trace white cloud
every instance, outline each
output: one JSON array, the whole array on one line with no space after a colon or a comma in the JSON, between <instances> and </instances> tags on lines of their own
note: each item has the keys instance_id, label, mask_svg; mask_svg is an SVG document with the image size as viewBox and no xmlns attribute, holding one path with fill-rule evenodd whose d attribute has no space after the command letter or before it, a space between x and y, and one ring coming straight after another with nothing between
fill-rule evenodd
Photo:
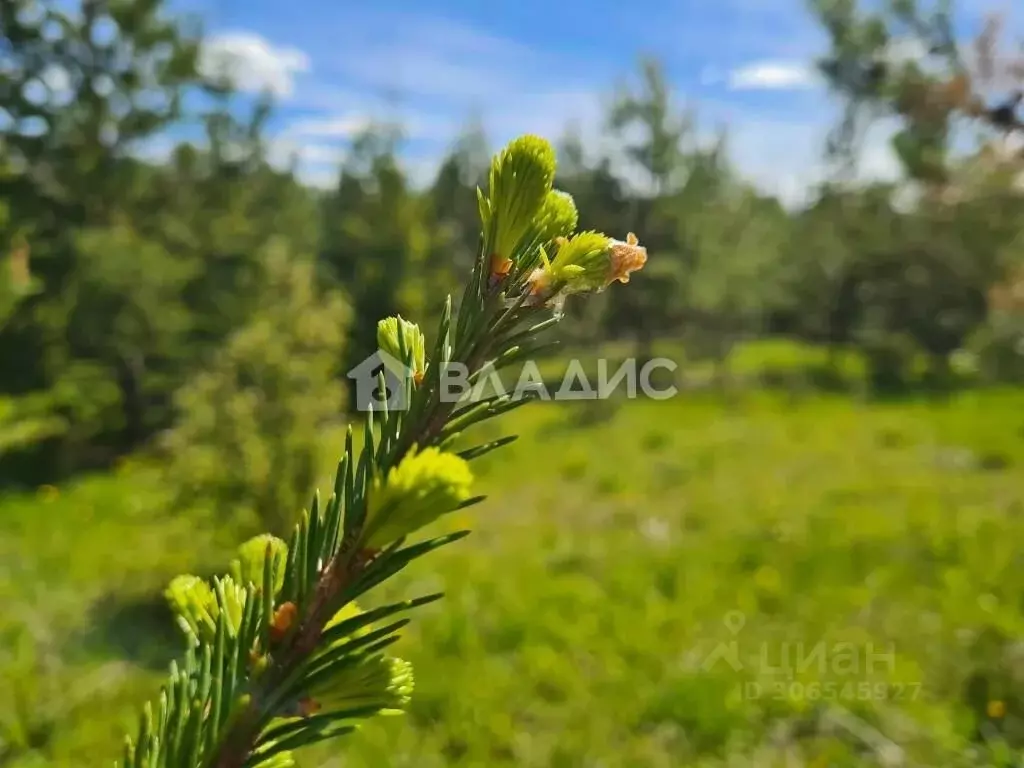
<instances>
[{"instance_id":1,"label":"white cloud","mask_svg":"<svg viewBox=\"0 0 1024 768\"><path fill-rule=\"evenodd\" d=\"M890 41L885 50L884 57L890 64L899 65L914 62L919 62L928 56L928 48L921 39L914 37L899 37Z\"/></svg>"},{"instance_id":2,"label":"white cloud","mask_svg":"<svg viewBox=\"0 0 1024 768\"><path fill-rule=\"evenodd\" d=\"M328 190L336 188L339 178L339 174L337 168L333 167L320 167L308 169L300 169L297 175L301 182L309 187L324 190Z\"/></svg>"},{"instance_id":3,"label":"white cloud","mask_svg":"<svg viewBox=\"0 0 1024 768\"><path fill-rule=\"evenodd\" d=\"M399 121L411 143L403 153L403 164L417 185L429 183L447 149L473 113L478 115L493 149L521 133L535 133L558 140L570 125L576 126L589 155L609 146L603 131L607 105L617 72L601 71L599 62L568 57L556 47L530 46L455 22L429 16L367 11L345 12L347 26L362 29L362 45L333 53L316 64L331 85L303 84L295 101L318 115L293 121L284 137L298 145L344 144L372 119ZM730 153L740 172L764 190L779 195L790 204L800 203L810 188L823 179L822 153L826 133L834 116L822 93L820 101L815 90L819 82L808 61L812 53L807 35L794 35L794 40L773 50L755 46L753 56L764 56L739 68L729 67L738 59L711 51L701 55L697 69L706 64L700 86L722 85L733 91L766 90L786 100L760 112L736 94L717 104L697 100L695 104L702 129L724 124L730 128ZM887 145L871 144L862 163L864 176L888 176L895 167ZM302 178L335 178L336 162L330 168L307 154L301 167ZM734 31L752 36L759 31L744 20ZM627 177L638 182L641 175L632 168ZM689 101L682 92L679 105Z\"/></svg>"},{"instance_id":4,"label":"white cloud","mask_svg":"<svg viewBox=\"0 0 1024 768\"><path fill-rule=\"evenodd\" d=\"M788 205L800 205L809 189L821 179L821 151L827 127L823 122L792 120L788 121L755 116L750 119L730 125L728 135L729 155L749 180L765 192L776 195Z\"/></svg>"},{"instance_id":5,"label":"white cloud","mask_svg":"<svg viewBox=\"0 0 1024 768\"><path fill-rule=\"evenodd\" d=\"M307 143L296 141L286 135L270 140L268 148L268 158L270 163L278 167L285 167L289 165L293 158L299 162L300 168L309 165L337 165L343 153L342 149L337 146L313 143Z\"/></svg>"},{"instance_id":6,"label":"white cloud","mask_svg":"<svg viewBox=\"0 0 1024 768\"><path fill-rule=\"evenodd\" d=\"M524 45L457 22L430 16L361 10L345 12L346 26L362 29L363 45L341 49L316 62L324 83L302 83L293 101L310 115L294 118L278 137L291 148L330 143L341 147L374 121L399 123L409 144L402 161L415 184L430 182L445 152L474 115L478 116L492 146L498 146L518 134L529 132L558 137L571 119L584 124L586 137L597 136L600 92L578 76L579 62L562 62L556 53ZM315 165L302 157L302 174Z\"/></svg>"},{"instance_id":7,"label":"white cloud","mask_svg":"<svg viewBox=\"0 0 1024 768\"><path fill-rule=\"evenodd\" d=\"M200 69L209 77L228 77L241 91L258 92L268 90L279 98L291 96L295 89L295 76L311 71L311 62L309 56L301 50L291 47L277 47L259 35L251 32L241 31L214 35L204 44L200 59Z\"/></svg>"},{"instance_id":8,"label":"white cloud","mask_svg":"<svg viewBox=\"0 0 1024 768\"><path fill-rule=\"evenodd\" d=\"M60 65L52 63L47 66L40 75L40 79L50 90L56 94L61 94L70 93L72 84L70 75L67 69Z\"/></svg>"},{"instance_id":9,"label":"white cloud","mask_svg":"<svg viewBox=\"0 0 1024 768\"><path fill-rule=\"evenodd\" d=\"M433 182L440 168L441 160L440 156L425 156L411 159L407 158L402 160L401 167L413 188L424 189L429 187Z\"/></svg>"},{"instance_id":10,"label":"white cloud","mask_svg":"<svg viewBox=\"0 0 1024 768\"><path fill-rule=\"evenodd\" d=\"M157 164L164 163L168 161L179 142L167 134L157 134L136 142L130 149L133 156L143 161Z\"/></svg>"},{"instance_id":11,"label":"white cloud","mask_svg":"<svg viewBox=\"0 0 1024 768\"><path fill-rule=\"evenodd\" d=\"M802 205L817 184L824 182L828 171L823 153L832 115L826 114L813 120L786 120L752 117L744 121L738 121L730 131L728 144L731 157L743 175L762 190L778 196L787 206ZM857 165L857 178L866 181L896 181L900 176L900 164L891 147L891 140L896 127L892 122L879 121L866 132L861 142Z\"/></svg>"},{"instance_id":12,"label":"white cloud","mask_svg":"<svg viewBox=\"0 0 1024 768\"><path fill-rule=\"evenodd\" d=\"M818 81L813 72L806 64L791 62L756 62L730 72L728 80L729 87L734 90L781 90L804 89L814 87Z\"/></svg>"},{"instance_id":13,"label":"white cloud","mask_svg":"<svg viewBox=\"0 0 1024 768\"><path fill-rule=\"evenodd\" d=\"M873 127L865 137L861 151L859 168L861 176L868 179L884 181L894 181L900 178L902 169L900 161L892 147L892 139L896 129L894 125L884 122L880 122Z\"/></svg>"},{"instance_id":14,"label":"white cloud","mask_svg":"<svg viewBox=\"0 0 1024 768\"><path fill-rule=\"evenodd\" d=\"M369 109L335 115L327 114L321 117L305 118L294 121L285 129L288 135L299 137L340 140L345 140L353 138L372 126L376 122L400 124L405 139L445 139L453 136L459 125L449 116L432 114L415 111L409 112L394 108L389 110L382 109L374 111Z\"/></svg>"},{"instance_id":15,"label":"white cloud","mask_svg":"<svg viewBox=\"0 0 1024 768\"><path fill-rule=\"evenodd\" d=\"M347 114L299 119L291 123L272 140L270 146L271 163L280 168L289 166L293 159L297 160L296 169L299 178L312 186L321 187L334 185L349 142L374 123L374 118L368 114L350 113ZM429 117L413 113L404 117L392 116L401 127L405 139L429 138L446 139L455 135L456 126L452 124L435 124ZM419 177L429 172L431 178L440 160L440 152L433 156L417 162L414 167L419 175L414 181L422 181Z\"/></svg>"},{"instance_id":16,"label":"white cloud","mask_svg":"<svg viewBox=\"0 0 1024 768\"><path fill-rule=\"evenodd\" d=\"M370 118L358 115L344 116L310 118L299 120L288 126L287 133L299 136L346 139L354 136L366 129L371 122Z\"/></svg>"},{"instance_id":17,"label":"white cloud","mask_svg":"<svg viewBox=\"0 0 1024 768\"><path fill-rule=\"evenodd\" d=\"M363 44L343 50L333 59L333 66L339 74L364 92L395 104L426 100L451 106L498 102L510 95L562 89L585 71L585 62L573 60L545 47L535 47L489 33L469 25L435 16L361 11L352 14L348 22L362 30Z\"/></svg>"}]
</instances>

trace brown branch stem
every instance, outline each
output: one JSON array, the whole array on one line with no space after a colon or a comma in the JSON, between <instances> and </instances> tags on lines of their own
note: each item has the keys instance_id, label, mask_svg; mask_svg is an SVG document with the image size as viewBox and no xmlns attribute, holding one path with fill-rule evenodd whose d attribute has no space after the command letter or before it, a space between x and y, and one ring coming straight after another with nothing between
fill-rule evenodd
<instances>
[{"instance_id":1,"label":"brown branch stem","mask_svg":"<svg viewBox=\"0 0 1024 768\"><path fill-rule=\"evenodd\" d=\"M358 557L349 558L347 552L339 552L329 567L325 569L318 583L315 596L311 603L304 619L280 661L273 664L266 678L266 682L253 693L251 700L221 743L221 748L210 764L214 768L242 768L250 755L260 732L263 697L283 682L315 649L325 626L331 617L329 610L332 600L357 577L368 562Z\"/></svg>"}]
</instances>

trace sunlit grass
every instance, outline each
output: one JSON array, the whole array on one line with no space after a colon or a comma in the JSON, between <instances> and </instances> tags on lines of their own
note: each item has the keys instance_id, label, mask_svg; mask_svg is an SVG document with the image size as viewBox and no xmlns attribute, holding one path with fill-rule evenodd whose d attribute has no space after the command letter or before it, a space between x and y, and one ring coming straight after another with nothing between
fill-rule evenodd
<instances>
[{"instance_id":1,"label":"sunlit grass","mask_svg":"<svg viewBox=\"0 0 1024 768\"><path fill-rule=\"evenodd\" d=\"M820 396L799 399L753 392L729 399L693 393L665 402L537 404L515 413L482 438L518 431L521 440L475 465L489 501L438 525L473 527L475 535L415 566L380 597L446 590L448 598L421 611L397 650L416 665L417 691L409 716L388 719L324 753L346 766L680 766L756 752L775 739L777 757L794 744L821 765L873 765L877 759L847 735L823 736L815 690L897 740L923 763L952 765L978 721L1016 737L1020 666L1011 640L1024 634L1024 573L1017 556L1024 531L1024 392L987 392L937 401L873 405ZM164 513L160 487L149 469L129 466L118 476L92 478L67 488L0 500L0 596L19 609L3 620L8 626L24 618L47 625L69 681L98 670L112 681L88 706L59 716L53 765L109 765L124 718L160 683L159 662L173 654L174 628L160 621L158 592L172 574L221 564L241 532ZM814 663L786 678L768 672L798 646L825 649L825 669ZM893 653L856 673L835 659L843 642L861 655ZM703 664L719 644L736 640L741 667ZM859 683L878 684L863 696ZM728 621L738 610L743 627Z\"/></svg>"}]
</instances>

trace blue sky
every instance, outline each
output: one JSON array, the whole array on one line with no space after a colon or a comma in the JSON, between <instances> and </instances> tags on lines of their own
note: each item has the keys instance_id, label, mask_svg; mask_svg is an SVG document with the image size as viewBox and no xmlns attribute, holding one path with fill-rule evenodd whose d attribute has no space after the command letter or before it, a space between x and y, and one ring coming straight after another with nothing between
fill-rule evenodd
<instances>
[{"instance_id":1,"label":"blue sky","mask_svg":"<svg viewBox=\"0 0 1024 768\"><path fill-rule=\"evenodd\" d=\"M813 57L824 50L827 41L799 0L492 0L178 0L171 6L200 15L210 35L210 55L231 54L243 89L272 88L279 101L272 128L277 154L300 153L302 175L313 184L330 184L348 140L371 118L401 119L409 136L402 154L411 173L425 180L471 116L479 117L493 146L522 132L534 132L556 139L574 122L592 148L600 147L604 109L616 86L635 77L639 56L652 54L664 63L680 108L693 106L705 130L728 124L734 159L743 172L766 188L793 197L817 176L822 138L836 115L809 68ZM867 146L862 168L867 175L886 176L895 168L882 133ZM966 36L977 30L980 8L974 0L963 0L960 26Z\"/></svg>"}]
</instances>

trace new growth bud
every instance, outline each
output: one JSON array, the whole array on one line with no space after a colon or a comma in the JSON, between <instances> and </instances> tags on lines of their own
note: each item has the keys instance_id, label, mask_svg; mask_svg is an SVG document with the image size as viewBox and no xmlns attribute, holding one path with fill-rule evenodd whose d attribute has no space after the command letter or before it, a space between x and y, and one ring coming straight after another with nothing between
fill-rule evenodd
<instances>
[{"instance_id":1,"label":"new growth bud","mask_svg":"<svg viewBox=\"0 0 1024 768\"><path fill-rule=\"evenodd\" d=\"M238 555L231 567L233 578L241 585L251 584L262 590L266 554L269 546L272 556L272 580L274 595L282 588L285 577L285 567L288 551L287 544L282 540L269 534L264 534L255 537L241 545L238 550Z\"/></svg>"},{"instance_id":2,"label":"new growth bud","mask_svg":"<svg viewBox=\"0 0 1024 768\"><path fill-rule=\"evenodd\" d=\"M629 282L631 273L640 270L645 266L647 259L647 249L641 246L636 235L630 231L627 235L626 241L612 240L611 245L610 258L611 262L609 274L608 284L617 280L624 284Z\"/></svg>"},{"instance_id":3,"label":"new growth bud","mask_svg":"<svg viewBox=\"0 0 1024 768\"><path fill-rule=\"evenodd\" d=\"M642 269L647 259L646 249L639 245L635 235L630 232L625 241L619 241L597 232L581 232L570 238L561 238L556 241L556 250L554 258L549 260L546 254L541 254L542 266L535 270L529 278L530 290L540 301L548 301L556 295L602 291L615 281L628 283L632 272Z\"/></svg>"},{"instance_id":4,"label":"new growth bud","mask_svg":"<svg viewBox=\"0 0 1024 768\"><path fill-rule=\"evenodd\" d=\"M216 629L216 618L217 612L215 596L208 583L196 576L187 574L175 577L165 591L165 597L176 615L184 622L195 637L214 636Z\"/></svg>"},{"instance_id":5,"label":"new growth bud","mask_svg":"<svg viewBox=\"0 0 1024 768\"><path fill-rule=\"evenodd\" d=\"M507 274L516 258L516 250L540 214L553 185L556 164L554 150L549 142L537 136L526 135L512 141L491 163L487 196L478 191L478 203L487 243L490 247L492 276Z\"/></svg>"},{"instance_id":6,"label":"new growth bud","mask_svg":"<svg viewBox=\"0 0 1024 768\"><path fill-rule=\"evenodd\" d=\"M548 243L560 238L570 236L576 229L578 222L578 211L572 196L565 192L558 190L552 190L547 194L540 212L537 217L537 226L540 232L542 243Z\"/></svg>"},{"instance_id":7,"label":"new growth bud","mask_svg":"<svg viewBox=\"0 0 1024 768\"><path fill-rule=\"evenodd\" d=\"M410 365L415 382L419 384L422 380L425 370L425 338L418 325L399 316L387 317L378 323L377 340L380 350L403 365ZM391 372L402 379L406 375L404 369Z\"/></svg>"},{"instance_id":8,"label":"new growth bud","mask_svg":"<svg viewBox=\"0 0 1024 768\"><path fill-rule=\"evenodd\" d=\"M347 666L338 674L322 685L316 687L298 704L306 713L340 711L366 708L380 710L382 714L400 711L409 701L414 685L413 671L410 663L397 658L378 655L365 658L354 664Z\"/></svg>"},{"instance_id":9,"label":"new growth bud","mask_svg":"<svg viewBox=\"0 0 1024 768\"><path fill-rule=\"evenodd\" d=\"M467 461L452 453L443 452L436 448L427 448L421 452L411 451L385 478L375 478L369 497L362 536L361 546L374 551L429 524L470 498L473 478Z\"/></svg>"},{"instance_id":10,"label":"new growth bud","mask_svg":"<svg viewBox=\"0 0 1024 768\"><path fill-rule=\"evenodd\" d=\"M230 629L236 632L241 622L242 609L245 599L245 589L226 576L215 580L215 589L196 575L181 575L172 580L164 594L175 614L194 639L212 641L216 635L217 622L222 610L226 612ZM218 601L216 588L223 588L224 603Z\"/></svg>"}]
</instances>

